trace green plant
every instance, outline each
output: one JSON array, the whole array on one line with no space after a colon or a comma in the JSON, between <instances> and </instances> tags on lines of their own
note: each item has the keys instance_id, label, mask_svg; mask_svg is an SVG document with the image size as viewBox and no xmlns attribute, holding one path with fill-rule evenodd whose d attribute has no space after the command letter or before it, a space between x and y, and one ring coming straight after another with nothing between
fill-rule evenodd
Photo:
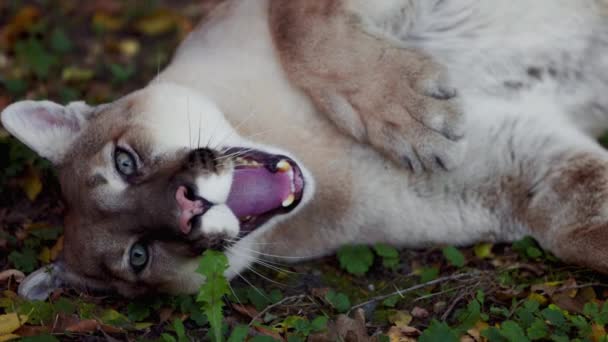
<instances>
[{"instance_id":1,"label":"green plant","mask_svg":"<svg viewBox=\"0 0 608 342\"><path fill-rule=\"evenodd\" d=\"M216 342L223 342L222 320L223 322L223 308L224 304L223 297L229 294L229 285L228 280L224 277L224 273L228 266L228 259L223 253L211 250L206 250L200 261L199 266L196 271L205 277L205 281L200 289L196 300L202 304L202 308L208 319L211 328L211 332Z\"/></svg>"},{"instance_id":2,"label":"green plant","mask_svg":"<svg viewBox=\"0 0 608 342\"><path fill-rule=\"evenodd\" d=\"M362 245L357 245L353 246L344 246L338 250L337 255L341 267L351 274L361 276L368 272L369 269L373 263L374 259L374 254L368 246Z\"/></svg>"}]
</instances>

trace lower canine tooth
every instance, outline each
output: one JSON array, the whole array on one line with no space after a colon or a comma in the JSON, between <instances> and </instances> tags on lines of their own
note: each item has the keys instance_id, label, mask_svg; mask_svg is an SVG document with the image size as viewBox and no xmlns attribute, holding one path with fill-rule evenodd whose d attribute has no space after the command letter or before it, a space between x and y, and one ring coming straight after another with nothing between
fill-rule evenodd
<instances>
[{"instance_id":1,"label":"lower canine tooth","mask_svg":"<svg viewBox=\"0 0 608 342\"><path fill-rule=\"evenodd\" d=\"M291 165L285 160L281 160L276 166L279 171L283 172L287 172L287 171L291 170Z\"/></svg>"},{"instance_id":2,"label":"lower canine tooth","mask_svg":"<svg viewBox=\"0 0 608 342\"><path fill-rule=\"evenodd\" d=\"M290 194L282 203L283 208L284 207L287 207L291 205L294 202L295 198L294 194Z\"/></svg>"}]
</instances>

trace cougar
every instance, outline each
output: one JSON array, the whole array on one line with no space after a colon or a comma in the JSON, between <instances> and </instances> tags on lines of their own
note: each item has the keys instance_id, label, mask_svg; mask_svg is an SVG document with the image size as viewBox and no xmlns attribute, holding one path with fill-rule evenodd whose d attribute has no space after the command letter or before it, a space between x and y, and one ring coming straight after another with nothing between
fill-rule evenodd
<instances>
[{"instance_id":1,"label":"cougar","mask_svg":"<svg viewBox=\"0 0 608 342\"><path fill-rule=\"evenodd\" d=\"M46 101L20 101L2 111L2 125L17 138L56 166L66 205L64 250L59 260L31 274L19 286L22 297L43 299L56 287L64 286L136 296L152 292L194 293L205 280L195 272L200 254L208 248L224 250L230 262L226 277L233 278L261 257L296 261L325 255L346 244L386 243L417 248L435 244L467 245L480 241L504 242L530 235L562 260L608 273L608 154L595 140L608 126L608 3L604 0L461 0L313 0L234 0L220 4L184 41L170 64L146 86L111 103L92 107L79 101L65 106Z\"/></svg>"}]
</instances>

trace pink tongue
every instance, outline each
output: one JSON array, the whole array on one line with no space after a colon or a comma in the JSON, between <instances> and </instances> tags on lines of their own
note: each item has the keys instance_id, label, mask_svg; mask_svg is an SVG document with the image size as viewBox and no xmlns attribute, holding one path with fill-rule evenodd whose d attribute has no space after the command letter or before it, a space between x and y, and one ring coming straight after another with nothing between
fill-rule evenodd
<instances>
[{"instance_id":1,"label":"pink tongue","mask_svg":"<svg viewBox=\"0 0 608 342\"><path fill-rule=\"evenodd\" d=\"M287 172L280 172L273 173L262 167L259 168L249 168L235 169L231 188L227 203L229 207L237 217L242 218L249 216L256 216L273 210L282 206L283 199L286 199L291 192L291 180Z\"/></svg>"}]
</instances>

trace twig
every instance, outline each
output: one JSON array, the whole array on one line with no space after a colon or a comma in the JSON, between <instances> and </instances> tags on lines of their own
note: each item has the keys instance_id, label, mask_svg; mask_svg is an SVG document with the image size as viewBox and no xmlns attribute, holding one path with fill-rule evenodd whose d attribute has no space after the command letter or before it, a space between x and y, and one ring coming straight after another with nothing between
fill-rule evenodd
<instances>
[{"instance_id":1,"label":"twig","mask_svg":"<svg viewBox=\"0 0 608 342\"><path fill-rule=\"evenodd\" d=\"M565 287L559 288L555 291L558 292L562 292L572 290L580 289L590 287L600 286L603 287L608 287L608 284L602 283L585 283L587 284L583 284Z\"/></svg>"},{"instance_id":2,"label":"twig","mask_svg":"<svg viewBox=\"0 0 608 342\"><path fill-rule=\"evenodd\" d=\"M463 292L465 293L461 293L455 300L454 299L450 305L443 314L441 318L442 321L446 321L452 311L461 300L463 300L466 295L468 295L468 292Z\"/></svg>"},{"instance_id":3,"label":"twig","mask_svg":"<svg viewBox=\"0 0 608 342\"><path fill-rule=\"evenodd\" d=\"M427 299L442 295L448 293L453 292L459 290L468 286L469 285L461 285L463 286L459 286L445 290L438 292L432 293L418 297L412 300L412 302L416 302Z\"/></svg>"},{"instance_id":4,"label":"twig","mask_svg":"<svg viewBox=\"0 0 608 342\"><path fill-rule=\"evenodd\" d=\"M302 295L297 295L283 298L283 299L273 304L268 306L252 318L252 319L249 324L250 327L256 320L257 320L262 317L266 313L274 308L283 304L289 301L299 299L305 298L307 295L301 294Z\"/></svg>"},{"instance_id":5,"label":"twig","mask_svg":"<svg viewBox=\"0 0 608 342\"><path fill-rule=\"evenodd\" d=\"M414 291L419 289L438 284L444 282L451 281L467 277L475 276L480 274L479 270L474 272L462 273L455 274L448 276L443 277L424 283L420 284L407 288L398 290L392 293L375 297L367 301L358 304L352 307L349 312L353 310L375 302L381 301L395 295L400 295Z\"/></svg>"}]
</instances>

